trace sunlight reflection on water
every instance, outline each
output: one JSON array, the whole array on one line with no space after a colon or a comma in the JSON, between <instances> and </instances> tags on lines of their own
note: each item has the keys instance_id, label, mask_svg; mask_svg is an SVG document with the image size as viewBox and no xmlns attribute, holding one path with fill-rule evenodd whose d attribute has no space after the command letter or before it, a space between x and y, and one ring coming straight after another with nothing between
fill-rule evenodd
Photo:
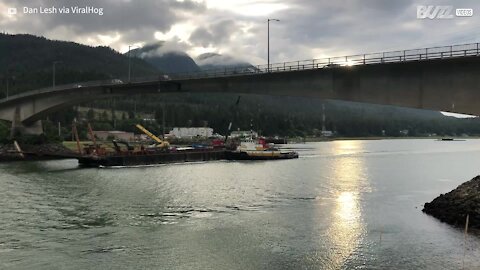
<instances>
[{"instance_id":1,"label":"sunlight reflection on water","mask_svg":"<svg viewBox=\"0 0 480 270\"><path fill-rule=\"evenodd\" d=\"M333 261L336 267L344 265L346 260L352 255L362 241L365 230L360 203L360 197L365 188L365 183L368 179L362 155L356 157L350 157L336 158L332 164L334 177L331 177L335 192L334 197L333 219L328 230L332 245L335 249L334 257ZM355 153L363 150L363 141L337 141L334 145L333 151L336 155Z\"/></svg>"}]
</instances>

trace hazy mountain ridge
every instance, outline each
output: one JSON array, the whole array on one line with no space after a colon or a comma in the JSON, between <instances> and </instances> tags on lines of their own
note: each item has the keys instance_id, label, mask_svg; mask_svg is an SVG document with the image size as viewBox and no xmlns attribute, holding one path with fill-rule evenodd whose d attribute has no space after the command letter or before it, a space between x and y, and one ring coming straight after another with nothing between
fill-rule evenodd
<instances>
[{"instance_id":1,"label":"hazy mountain ridge","mask_svg":"<svg viewBox=\"0 0 480 270\"><path fill-rule=\"evenodd\" d=\"M249 67L253 67L253 65L245 61L239 60L231 56L218 54L219 53L206 53L199 55L196 59L197 64L199 65L201 69L206 70L216 69L221 68Z\"/></svg>"},{"instance_id":2,"label":"hazy mountain ridge","mask_svg":"<svg viewBox=\"0 0 480 270\"><path fill-rule=\"evenodd\" d=\"M165 43L160 41L160 42L152 44L148 44L140 48L135 49L130 52L133 57L141 58L163 72L171 74L173 73L196 72L203 70L207 70L227 68L244 67L253 67L253 65L245 61L240 60L228 55L224 55L212 52L201 54L194 59L185 52L176 50L165 45Z\"/></svg>"},{"instance_id":3,"label":"hazy mountain ridge","mask_svg":"<svg viewBox=\"0 0 480 270\"><path fill-rule=\"evenodd\" d=\"M160 71L170 74L174 73L191 72L195 72L200 71L200 69L193 59L187 54L183 52L170 50L164 51L162 49L164 43L160 42L159 43L146 45L140 48L135 49L130 52L133 57L137 57L145 61L155 67Z\"/></svg>"}]
</instances>

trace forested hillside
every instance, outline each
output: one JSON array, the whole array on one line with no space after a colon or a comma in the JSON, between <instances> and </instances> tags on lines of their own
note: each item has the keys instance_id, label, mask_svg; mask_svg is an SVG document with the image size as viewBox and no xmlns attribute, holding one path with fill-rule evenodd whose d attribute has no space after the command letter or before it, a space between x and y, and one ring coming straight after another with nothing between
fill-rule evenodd
<instances>
[{"instance_id":1,"label":"forested hillside","mask_svg":"<svg viewBox=\"0 0 480 270\"><path fill-rule=\"evenodd\" d=\"M338 136L354 137L359 136L401 136L401 130L409 130L409 136L424 136L434 133L442 135L480 134L480 121L476 119L460 119L444 116L438 112L379 105L368 105L350 102L334 101L325 101L304 98L243 95L238 105L234 105L239 95L227 94L210 95L185 93L180 95L165 95L160 97L142 98L123 100L104 100L98 106L105 108L111 108L114 102L116 110L128 111L127 115L133 115L131 108L138 107L140 103L143 111L155 116L157 123L161 124L163 117L163 108L160 104L165 103L165 118L167 127L180 126L211 126L217 132L224 134L231 120L234 124L233 129L247 130L251 127L265 135L298 136L312 136L319 135L322 125L322 104L325 104L326 126L328 130L336 131Z\"/></svg>"},{"instance_id":2,"label":"forested hillside","mask_svg":"<svg viewBox=\"0 0 480 270\"><path fill-rule=\"evenodd\" d=\"M48 87L52 85L53 62L60 61L56 65L56 85L74 82L105 79L124 78L128 77L128 57L123 55L108 47L92 47L70 42L48 40L44 38L30 35L16 35L0 34L0 78L2 82L0 96L4 97L6 93L6 84L8 79L10 95L21 92L43 87ZM133 58L131 63L133 72L132 76L140 74L144 76L157 74L158 70L141 59Z\"/></svg>"}]
</instances>

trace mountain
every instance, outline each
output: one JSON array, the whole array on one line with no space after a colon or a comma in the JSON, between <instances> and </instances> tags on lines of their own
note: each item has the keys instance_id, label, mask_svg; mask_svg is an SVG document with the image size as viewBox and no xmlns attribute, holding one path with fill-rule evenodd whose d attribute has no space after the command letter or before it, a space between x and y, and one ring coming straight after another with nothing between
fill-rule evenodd
<instances>
[{"instance_id":1,"label":"mountain","mask_svg":"<svg viewBox=\"0 0 480 270\"><path fill-rule=\"evenodd\" d=\"M161 71L169 74L173 73L194 72L199 71L200 69L192 58L187 54L183 52L175 51L163 51L164 42L161 42L156 44L150 44L143 47L131 51L131 55L132 54L139 58L144 60Z\"/></svg>"},{"instance_id":2,"label":"mountain","mask_svg":"<svg viewBox=\"0 0 480 270\"><path fill-rule=\"evenodd\" d=\"M199 55L196 59L197 64L199 65L202 70L218 69L223 68L253 68L253 65L245 61L239 60L227 55L223 55L215 53L206 53Z\"/></svg>"},{"instance_id":3,"label":"mountain","mask_svg":"<svg viewBox=\"0 0 480 270\"><path fill-rule=\"evenodd\" d=\"M51 86L53 61L62 61L56 64L56 85L76 82L127 77L129 61L128 57L108 47L101 46L93 47L71 42L52 40L31 35L23 34L18 35L0 34L0 65L1 95L5 94L7 77L9 81L9 95L38 88ZM150 76L158 73L157 69L141 59L131 59L132 77L139 76Z\"/></svg>"}]
</instances>

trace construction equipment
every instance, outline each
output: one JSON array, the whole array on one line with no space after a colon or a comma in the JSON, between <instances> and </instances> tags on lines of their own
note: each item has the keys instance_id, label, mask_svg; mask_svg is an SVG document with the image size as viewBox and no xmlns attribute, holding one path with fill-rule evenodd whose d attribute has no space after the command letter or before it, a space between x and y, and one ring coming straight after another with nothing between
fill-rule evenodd
<instances>
[{"instance_id":1,"label":"construction equipment","mask_svg":"<svg viewBox=\"0 0 480 270\"><path fill-rule=\"evenodd\" d=\"M118 145L121 144L125 145L128 152L130 152L134 150L134 147L128 144L128 142L121 140L113 140L112 142L117 153L121 153L122 151L120 146Z\"/></svg>"},{"instance_id":2,"label":"construction equipment","mask_svg":"<svg viewBox=\"0 0 480 270\"><path fill-rule=\"evenodd\" d=\"M25 158L25 157L22 150L19 145L17 141L15 140L14 139L14 144L16 151L21 158Z\"/></svg>"},{"instance_id":3,"label":"construction equipment","mask_svg":"<svg viewBox=\"0 0 480 270\"><path fill-rule=\"evenodd\" d=\"M231 132L232 125L232 121L230 121L227 132L225 138L224 142L226 145L229 136ZM238 114L238 105L240 101L241 97L242 96L238 96L237 100L235 104L235 108Z\"/></svg>"},{"instance_id":4,"label":"construction equipment","mask_svg":"<svg viewBox=\"0 0 480 270\"><path fill-rule=\"evenodd\" d=\"M101 146L101 144L97 144L96 138L90 123L87 123L88 133L93 144L86 144L84 148L84 153L87 155L93 155L98 156L105 155L107 150L106 149L106 148Z\"/></svg>"},{"instance_id":5,"label":"construction equipment","mask_svg":"<svg viewBox=\"0 0 480 270\"><path fill-rule=\"evenodd\" d=\"M91 140L92 141L95 148L97 147L96 140L94 133L91 127L90 123L87 123L88 132Z\"/></svg>"},{"instance_id":6,"label":"construction equipment","mask_svg":"<svg viewBox=\"0 0 480 270\"><path fill-rule=\"evenodd\" d=\"M156 147L163 148L168 148L170 145L167 141L163 141L159 138L153 134L141 125L139 124L138 124L135 126L148 136L156 142L158 142L157 143Z\"/></svg>"},{"instance_id":7,"label":"construction equipment","mask_svg":"<svg viewBox=\"0 0 480 270\"><path fill-rule=\"evenodd\" d=\"M80 145L80 141L78 133L76 123L77 125L77 121L76 118L75 118L72 124L72 135L73 135L77 145L78 154L82 155L82 150Z\"/></svg>"}]
</instances>

